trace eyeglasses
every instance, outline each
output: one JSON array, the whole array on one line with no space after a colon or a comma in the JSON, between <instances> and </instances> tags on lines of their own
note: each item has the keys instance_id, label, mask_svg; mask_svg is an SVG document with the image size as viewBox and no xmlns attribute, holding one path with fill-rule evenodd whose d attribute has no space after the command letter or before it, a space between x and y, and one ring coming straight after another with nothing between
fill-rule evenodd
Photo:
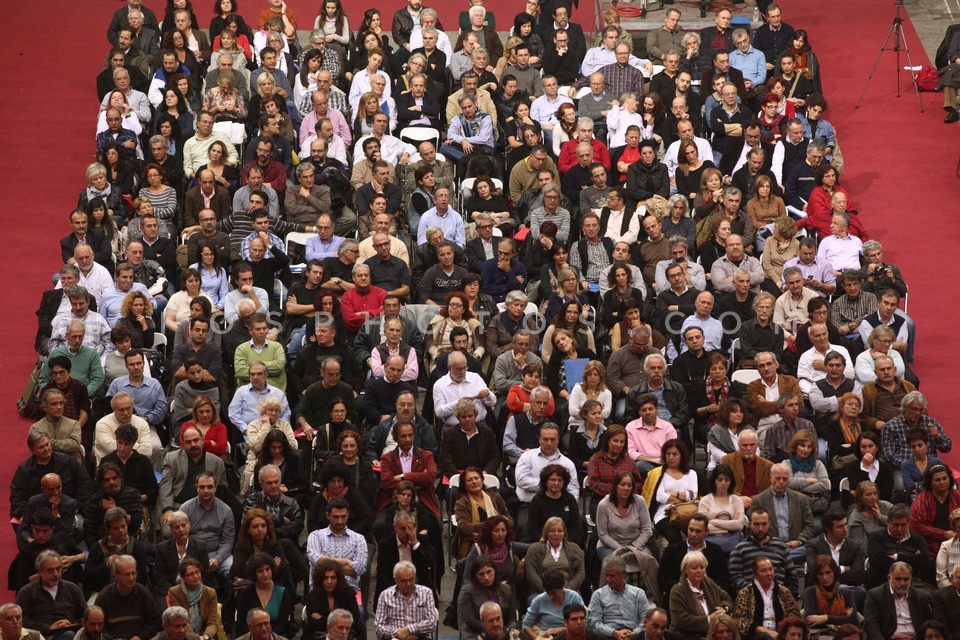
<instances>
[{"instance_id":1,"label":"eyeglasses","mask_svg":"<svg viewBox=\"0 0 960 640\"><path fill-rule=\"evenodd\" d=\"M390 247L390 242L381 242L383 243L374 244L373 247L376 248Z\"/></svg>"},{"instance_id":2,"label":"eyeglasses","mask_svg":"<svg viewBox=\"0 0 960 640\"><path fill-rule=\"evenodd\" d=\"M483 225L477 225L477 229L479 230L492 229L493 225L491 224L485 224Z\"/></svg>"}]
</instances>

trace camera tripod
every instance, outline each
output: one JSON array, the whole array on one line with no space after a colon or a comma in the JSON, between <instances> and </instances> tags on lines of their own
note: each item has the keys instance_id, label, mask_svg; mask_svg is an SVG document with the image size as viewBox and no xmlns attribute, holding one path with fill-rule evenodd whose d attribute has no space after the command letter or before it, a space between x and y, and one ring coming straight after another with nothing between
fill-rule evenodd
<instances>
[{"instance_id":1,"label":"camera tripod","mask_svg":"<svg viewBox=\"0 0 960 640\"><path fill-rule=\"evenodd\" d=\"M903 30L903 20L900 14L900 10L903 5L903 0L896 0L896 15L878 54L877 58L859 96L855 109L859 108L871 80L885 51L893 51L896 55L896 75L897 99L901 97L900 75L902 70L900 56L901 48L905 54L910 70L911 80L915 89L921 113L925 112L914 72L910 53ZM895 39L892 48L888 46L891 36Z\"/></svg>"}]
</instances>

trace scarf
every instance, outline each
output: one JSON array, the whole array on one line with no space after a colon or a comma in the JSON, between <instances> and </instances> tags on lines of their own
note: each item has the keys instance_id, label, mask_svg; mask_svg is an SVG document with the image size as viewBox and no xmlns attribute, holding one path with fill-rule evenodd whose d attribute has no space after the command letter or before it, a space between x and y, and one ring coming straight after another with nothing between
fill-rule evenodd
<instances>
[{"instance_id":1,"label":"scarf","mask_svg":"<svg viewBox=\"0 0 960 640\"><path fill-rule=\"evenodd\" d=\"M112 187L110 182L108 181L105 187L102 191L97 190L92 184L88 184L86 190L88 201L93 199L96 197L101 197L106 201L112 193Z\"/></svg>"},{"instance_id":2,"label":"scarf","mask_svg":"<svg viewBox=\"0 0 960 640\"><path fill-rule=\"evenodd\" d=\"M847 615L847 609L844 600L840 591L840 586L839 582L835 582L834 586L828 591L818 585L816 588L816 592L818 611L820 615L843 616Z\"/></svg>"},{"instance_id":3,"label":"scarf","mask_svg":"<svg viewBox=\"0 0 960 640\"><path fill-rule=\"evenodd\" d=\"M858 421L854 421L852 425L848 425L843 417L841 417L838 422L843 434L846 443L851 444L855 443L861 433L862 429L860 424Z\"/></svg>"},{"instance_id":4,"label":"scarf","mask_svg":"<svg viewBox=\"0 0 960 640\"><path fill-rule=\"evenodd\" d=\"M488 518L499 514L496 509L489 495L486 491L482 491L483 499L483 508ZM481 522L479 515L479 506L476 500L472 496L468 496L469 498L471 510L471 522L476 523Z\"/></svg>"},{"instance_id":5,"label":"scarf","mask_svg":"<svg viewBox=\"0 0 960 640\"><path fill-rule=\"evenodd\" d=\"M726 453L732 453L734 449L733 441L728 429L721 425L717 424L709 430L707 437L708 442L712 444Z\"/></svg>"},{"instance_id":6,"label":"scarf","mask_svg":"<svg viewBox=\"0 0 960 640\"><path fill-rule=\"evenodd\" d=\"M484 555L486 555L490 557L498 567L502 567L507 559L509 548L507 544L504 544L497 548L491 547L487 547L482 550Z\"/></svg>"},{"instance_id":7,"label":"scarf","mask_svg":"<svg viewBox=\"0 0 960 640\"><path fill-rule=\"evenodd\" d=\"M331 500L338 498L345 498L349 488L348 486L344 485L339 493L335 494L330 491L328 487L324 489L323 494L328 502Z\"/></svg>"},{"instance_id":8,"label":"scarf","mask_svg":"<svg viewBox=\"0 0 960 640\"><path fill-rule=\"evenodd\" d=\"M816 459L812 454L805 459L801 459L796 456L796 454L792 454L789 459L792 470L796 473L797 472L809 473L814 471Z\"/></svg>"},{"instance_id":9,"label":"scarf","mask_svg":"<svg viewBox=\"0 0 960 640\"><path fill-rule=\"evenodd\" d=\"M729 391L729 382L725 380L722 387L719 390L715 390L709 378L704 382L706 390L706 396L709 404L720 404L727 400ZM718 424L717 418L717 414L711 412L707 420L707 426L711 427ZM732 448L732 440L731 445Z\"/></svg>"},{"instance_id":10,"label":"scarf","mask_svg":"<svg viewBox=\"0 0 960 640\"><path fill-rule=\"evenodd\" d=\"M203 591L203 587L202 582L195 590L190 590L185 583L181 582L182 589L187 598L189 606L189 622L192 629L199 630L203 628L200 612L199 605Z\"/></svg>"}]
</instances>

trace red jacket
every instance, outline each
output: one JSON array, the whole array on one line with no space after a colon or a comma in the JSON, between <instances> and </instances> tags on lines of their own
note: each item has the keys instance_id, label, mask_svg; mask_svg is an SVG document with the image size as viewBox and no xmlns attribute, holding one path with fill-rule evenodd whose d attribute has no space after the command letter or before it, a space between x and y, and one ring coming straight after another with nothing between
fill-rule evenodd
<instances>
[{"instance_id":1,"label":"red jacket","mask_svg":"<svg viewBox=\"0 0 960 640\"><path fill-rule=\"evenodd\" d=\"M415 447L412 451L413 459L410 473L406 473L404 479L413 483L418 489L417 497L420 502L437 516L441 517L435 486L438 475L437 465L432 453L422 449ZM403 473L399 456L400 452L399 447L381 457L380 470L381 475L376 513L380 513L392 500L394 491L399 482L395 477Z\"/></svg>"},{"instance_id":2,"label":"red jacket","mask_svg":"<svg viewBox=\"0 0 960 640\"><path fill-rule=\"evenodd\" d=\"M365 294L359 292L357 288L352 289L344 293L341 299L341 313L346 326L349 332L358 333L367 320L380 316L383 312L383 303L388 294L387 290L371 285Z\"/></svg>"},{"instance_id":3,"label":"red jacket","mask_svg":"<svg viewBox=\"0 0 960 640\"><path fill-rule=\"evenodd\" d=\"M931 491L925 490L919 493L911 505L910 529L925 538L932 561L936 560L941 544L945 539L946 531L933 526L936 510L936 502ZM951 489L948 495L948 514L960 507L960 490Z\"/></svg>"},{"instance_id":4,"label":"red jacket","mask_svg":"<svg viewBox=\"0 0 960 640\"><path fill-rule=\"evenodd\" d=\"M561 148L561 152L557 164L559 170L562 174L567 171L579 162L576 156L576 147L580 140L574 139L564 143ZM611 159L607 145L593 137L590 141L594 151L594 162L599 162L609 171L611 168Z\"/></svg>"},{"instance_id":5,"label":"red jacket","mask_svg":"<svg viewBox=\"0 0 960 640\"><path fill-rule=\"evenodd\" d=\"M821 238L831 235L832 208L831 197L822 187L816 186L812 191L807 206L807 217L797 221L796 226L800 229L817 232ZM869 238L859 217L857 208L850 195L844 188L836 185L835 190L845 194L848 199L847 210L851 219L849 234L855 236L866 242Z\"/></svg>"}]
</instances>

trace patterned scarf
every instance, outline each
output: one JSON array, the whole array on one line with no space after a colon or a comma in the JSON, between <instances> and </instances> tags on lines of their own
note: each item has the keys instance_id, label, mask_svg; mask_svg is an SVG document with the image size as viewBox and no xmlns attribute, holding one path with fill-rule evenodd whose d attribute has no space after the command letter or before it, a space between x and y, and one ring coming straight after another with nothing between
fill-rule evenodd
<instances>
[{"instance_id":1,"label":"patterned scarf","mask_svg":"<svg viewBox=\"0 0 960 640\"><path fill-rule=\"evenodd\" d=\"M847 421L843 416L838 421L845 439L846 443L851 444L855 443L857 439L860 436L862 429L859 421L853 421L852 425L847 425Z\"/></svg>"},{"instance_id":2,"label":"patterned scarf","mask_svg":"<svg viewBox=\"0 0 960 640\"><path fill-rule=\"evenodd\" d=\"M798 458L796 454L792 454L789 459L791 467L794 472L799 472L808 473L814 471L816 459L813 454L804 459Z\"/></svg>"},{"instance_id":3,"label":"patterned scarf","mask_svg":"<svg viewBox=\"0 0 960 640\"><path fill-rule=\"evenodd\" d=\"M728 381L724 381L723 385L719 390L715 390L709 378L704 383L706 387L706 396L709 403L719 405L727 400L730 386ZM717 413L710 413L707 422L707 426L711 427L718 424Z\"/></svg>"},{"instance_id":4,"label":"patterned scarf","mask_svg":"<svg viewBox=\"0 0 960 640\"><path fill-rule=\"evenodd\" d=\"M189 608L189 622L192 629L198 630L203 628L199 607L200 600L203 593L203 587L202 583L198 585L196 589L191 590L184 582L180 582L184 593L187 597Z\"/></svg>"},{"instance_id":5,"label":"patterned scarf","mask_svg":"<svg viewBox=\"0 0 960 640\"><path fill-rule=\"evenodd\" d=\"M490 557L498 567L502 567L507 558L509 548L507 544L503 544L498 547L487 547L483 549L483 554Z\"/></svg>"},{"instance_id":6,"label":"patterned scarf","mask_svg":"<svg viewBox=\"0 0 960 640\"><path fill-rule=\"evenodd\" d=\"M816 592L818 611L820 615L843 616L847 616L847 607L840 591L840 583L836 581L830 590L826 590L821 586L817 585Z\"/></svg>"}]
</instances>

